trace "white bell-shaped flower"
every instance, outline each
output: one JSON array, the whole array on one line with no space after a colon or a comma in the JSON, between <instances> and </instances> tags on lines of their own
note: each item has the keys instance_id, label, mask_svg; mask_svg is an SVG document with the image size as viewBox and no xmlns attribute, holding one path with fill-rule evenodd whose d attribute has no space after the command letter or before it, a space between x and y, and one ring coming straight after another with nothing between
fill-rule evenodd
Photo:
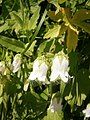
<instances>
[{"instance_id":1,"label":"white bell-shaped flower","mask_svg":"<svg viewBox=\"0 0 90 120\"><path fill-rule=\"evenodd\" d=\"M0 73L3 74L4 74L5 70L5 63L6 62L2 61L0 63Z\"/></svg>"},{"instance_id":2,"label":"white bell-shaped flower","mask_svg":"<svg viewBox=\"0 0 90 120\"><path fill-rule=\"evenodd\" d=\"M16 54L14 58L14 60L12 64L13 68L13 73L17 72L20 68L21 62L21 54Z\"/></svg>"},{"instance_id":3,"label":"white bell-shaped flower","mask_svg":"<svg viewBox=\"0 0 90 120\"><path fill-rule=\"evenodd\" d=\"M89 118L90 116L90 103L89 103L86 108L86 109L82 111L85 115L85 118Z\"/></svg>"},{"instance_id":4,"label":"white bell-shaped flower","mask_svg":"<svg viewBox=\"0 0 90 120\"><path fill-rule=\"evenodd\" d=\"M33 80L38 79L40 81L45 81L46 79L46 78L48 67L45 61L37 59L34 61L33 68L33 70L30 75L28 79L31 80Z\"/></svg>"},{"instance_id":5,"label":"white bell-shaped flower","mask_svg":"<svg viewBox=\"0 0 90 120\"><path fill-rule=\"evenodd\" d=\"M57 112L61 110L62 108L62 107L60 99L59 102L56 97L55 97L51 99L51 102L48 109L49 110L52 112L56 112L57 110Z\"/></svg>"},{"instance_id":6,"label":"white bell-shaped flower","mask_svg":"<svg viewBox=\"0 0 90 120\"><path fill-rule=\"evenodd\" d=\"M68 82L68 78L70 77L68 73L68 69L69 63L68 57L61 51L60 53L56 54L54 58L52 63L51 72L50 81L55 81L56 79L60 79L64 82Z\"/></svg>"}]
</instances>

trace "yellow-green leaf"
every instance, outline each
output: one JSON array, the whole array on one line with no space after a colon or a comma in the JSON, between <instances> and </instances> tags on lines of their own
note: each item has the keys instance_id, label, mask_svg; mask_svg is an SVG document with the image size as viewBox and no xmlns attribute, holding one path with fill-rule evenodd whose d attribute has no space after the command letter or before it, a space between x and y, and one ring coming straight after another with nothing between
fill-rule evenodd
<instances>
[{"instance_id":1,"label":"yellow-green leaf","mask_svg":"<svg viewBox=\"0 0 90 120\"><path fill-rule=\"evenodd\" d=\"M0 26L0 33L7 30L8 29L9 29L8 23L3 24L5 25Z\"/></svg>"},{"instance_id":2,"label":"yellow-green leaf","mask_svg":"<svg viewBox=\"0 0 90 120\"><path fill-rule=\"evenodd\" d=\"M83 29L87 32L90 33L90 10L82 9L78 11L77 11L73 17L72 19L72 23L77 26L82 28Z\"/></svg>"},{"instance_id":3,"label":"yellow-green leaf","mask_svg":"<svg viewBox=\"0 0 90 120\"><path fill-rule=\"evenodd\" d=\"M54 21L60 21L63 17L62 13L60 11L57 13L54 12L56 11L48 11L48 15L50 18L51 19Z\"/></svg>"},{"instance_id":4,"label":"yellow-green leaf","mask_svg":"<svg viewBox=\"0 0 90 120\"><path fill-rule=\"evenodd\" d=\"M59 4L61 4L67 1L68 0L58 0Z\"/></svg>"},{"instance_id":5,"label":"yellow-green leaf","mask_svg":"<svg viewBox=\"0 0 90 120\"><path fill-rule=\"evenodd\" d=\"M50 38L52 39L53 38L58 37L61 26L59 25L55 25L53 28L48 30L48 31L44 36L44 38L48 38L46 39Z\"/></svg>"},{"instance_id":6,"label":"yellow-green leaf","mask_svg":"<svg viewBox=\"0 0 90 120\"><path fill-rule=\"evenodd\" d=\"M9 38L4 36L0 36L0 44L10 50L17 52L23 52L21 51L25 49L25 44L22 42L18 40L11 38Z\"/></svg>"},{"instance_id":7,"label":"yellow-green leaf","mask_svg":"<svg viewBox=\"0 0 90 120\"><path fill-rule=\"evenodd\" d=\"M69 27L68 26L67 37L67 43L66 41L68 51L70 54L71 51L75 51L75 50L77 46L78 41L78 37L77 32L73 30Z\"/></svg>"},{"instance_id":8,"label":"yellow-green leaf","mask_svg":"<svg viewBox=\"0 0 90 120\"><path fill-rule=\"evenodd\" d=\"M30 20L29 20L27 24L28 24L28 30L30 30L35 29L37 22L37 21L39 17L40 7L37 7L36 11L35 11Z\"/></svg>"},{"instance_id":9,"label":"yellow-green leaf","mask_svg":"<svg viewBox=\"0 0 90 120\"><path fill-rule=\"evenodd\" d=\"M64 33L67 29L68 27L64 24L66 23L62 23L61 26L59 34L59 36L63 34L64 34Z\"/></svg>"},{"instance_id":10,"label":"yellow-green leaf","mask_svg":"<svg viewBox=\"0 0 90 120\"><path fill-rule=\"evenodd\" d=\"M47 116L44 117L43 120L63 120L63 112L61 111L58 113L56 110L54 113L49 110L47 112Z\"/></svg>"}]
</instances>

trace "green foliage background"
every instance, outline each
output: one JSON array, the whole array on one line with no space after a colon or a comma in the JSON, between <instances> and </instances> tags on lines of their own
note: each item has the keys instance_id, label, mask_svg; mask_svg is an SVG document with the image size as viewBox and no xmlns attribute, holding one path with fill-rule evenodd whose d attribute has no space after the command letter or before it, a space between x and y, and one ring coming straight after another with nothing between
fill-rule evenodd
<instances>
[{"instance_id":1,"label":"green foliage background","mask_svg":"<svg viewBox=\"0 0 90 120\"><path fill-rule=\"evenodd\" d=\"M4 61L6 66L6 74L0 74L0 120L51 120L55 118L55 120L71 120L69 119L78 120L83 120L84 116L81 111L86 108L86 106L90 101L90 1L88 0L0 0L0 61ZM47 109L49 106L52 94L57 93L62 91L62 84L58 82L48 85L48 84L43 85L42 83L28 81L29 72L31 72L32 68L33 61L39 56L45 55L48 58L52 58L56 52L57 53L63 49L66 54L68 54L70 62L70 76L74 76L75 80L70 80L65 86L63 93L62 101L63 109L59 115L56 113L52 115ZM14 74L10 69L11 64L13 60L14 55L18 53L22 54L22 63L20 71ZM28 83L28 88L25 92L24 87ZM51 86L52 84L52 92L51 90Z\"/></svg>"}]
</instances>

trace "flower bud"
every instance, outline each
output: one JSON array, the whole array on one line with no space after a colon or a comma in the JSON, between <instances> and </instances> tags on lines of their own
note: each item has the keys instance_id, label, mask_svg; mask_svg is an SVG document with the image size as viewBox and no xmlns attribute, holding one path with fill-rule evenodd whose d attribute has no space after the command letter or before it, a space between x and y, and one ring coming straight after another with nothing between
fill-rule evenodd
<instances>
[{"instance_id":1,"label":"flower bud","mask_svg":"<svg viewBox=\"0 0 90 120\"><path fill-rule=\"evenodd\" d=\"M52 112L56 112L57 110L57 112L61 110L62 108L61 101L60 100L58 101L59 100L55 97L54 96L51 100L51 102L48 109L49 110Z\"/></svg>"},{"instance_id":2,"label":"flower bud","mask_svg":"<svg viewBox=\"0 0 90 120\"><path fill-rule=\"evenodd\" d=\"M20 68L21 62L21 54L16 54L14 58L14 60L12 64L13 68L13 73L17 72Z\"/></svg>"}]
</instances>

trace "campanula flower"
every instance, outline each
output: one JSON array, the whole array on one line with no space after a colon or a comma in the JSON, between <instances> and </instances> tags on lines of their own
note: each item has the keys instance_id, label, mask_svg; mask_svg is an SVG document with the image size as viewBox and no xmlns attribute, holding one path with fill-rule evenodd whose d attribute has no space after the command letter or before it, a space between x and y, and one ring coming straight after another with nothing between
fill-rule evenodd
<instances>
[{"instance_id":1,"label":"campanula flower","mask_svg":"<svg viewBox=\"0 0 90 120\"><path fill-rule=\"evenodd\" d=\"M61 51L60 53L56 54L53 60L51 70L50 81L55 81L56 79L60 79L64 82L68 82L69 77L70 77L68 72L69 68L68 70L69 63L68 56L64 54L65 53Z\"/></svg>"},{"instance_id":2,"label":"campanula flower","mask_svg":"<svg viewBox=\"0 0 90 120\"><path fill-rule=\"evenodd\" d=\"M62 107L60 99L59 102L56 97L55 97L51 99L51 102L48 109L49 110L52 112L56 112L57 110L57 112L61 110L62 108Z\"/></svg>"},{"instance_id":3,"label":"campanula flower","mask_svg":"<svg viewBox=\"0 0 90 120\"><path fill-rule=\"evenodd\" d=\"M45 81L46 79L46 78L48 67L45 61L41 59L36 59L33 64L33 70L30 74L29 78L27 79L32 80L38 79L40 81Z\"/></svg>"}]
</instances>

